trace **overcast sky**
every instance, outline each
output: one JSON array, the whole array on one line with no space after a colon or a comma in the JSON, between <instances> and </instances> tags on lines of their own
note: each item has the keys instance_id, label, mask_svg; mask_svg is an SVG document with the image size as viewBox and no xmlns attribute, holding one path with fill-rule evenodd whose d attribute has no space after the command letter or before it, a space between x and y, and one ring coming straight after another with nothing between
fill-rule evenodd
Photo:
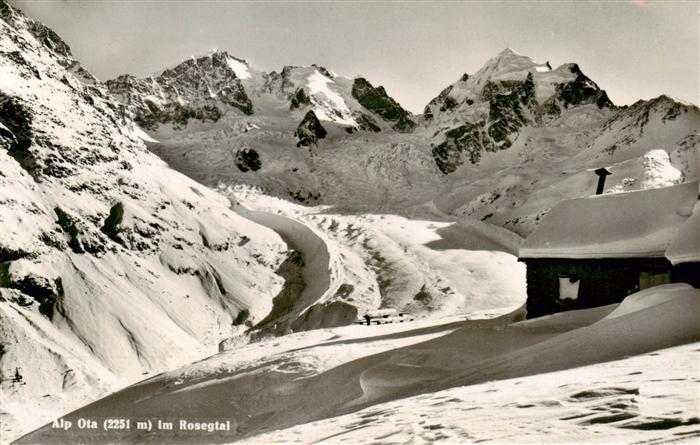
<instances>
[{"instance_id":1,"label":"overcast sky","mask_svg":"<svg viewBox=\"0 0 700 445\"><path fill-rule=\"evenodd\" d=\"M145 76L193 55L203 54L213 48L225 49L264 71L280 70L284 65L320 64L343 76L365 75L374 85L383 84L389 93L410 110L419 113L428 101L463 73L474 73L488 59L507 47L541 62L549 61L553 66L574 61L620 105L665 94L698 104L699 62L699 20L697 1L621 1L617 2L561 1L377 2L303 1L10 1L31 17L50 26L71 46L74 56L102 80L124 73Z\"/></svg>"}]
</instances>

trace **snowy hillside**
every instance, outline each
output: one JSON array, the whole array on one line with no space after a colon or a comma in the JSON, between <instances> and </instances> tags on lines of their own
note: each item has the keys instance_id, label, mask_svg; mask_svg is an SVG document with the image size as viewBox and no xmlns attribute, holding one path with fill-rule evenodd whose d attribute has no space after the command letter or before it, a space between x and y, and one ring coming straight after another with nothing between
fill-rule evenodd
<instances>
[{"instance_id":1,"label":"snowy hillside","mask_svg":"<svg viewBox=\"0 0 700 445\"><path fill-rule=\"evenodd\" d=\"M697 387L698 290L683 284L655 287L629 296L622 304L569 312L513 324L513 315L486 320L456 321L447 319L427 325L352 326L294 334L239 347L186 367L148 379L64 417L68 420L108 417L128 411L132 419L184 419L229 422L229 430L189 432L176 425L173 430L88 432L73 428L67 431L47 426L18 442L75 441L140 443L147 439L168 443L391 443L407 441L419 443L466 443L478 440L495 443L566 443L584 440L605 443L676 440L682 443L697 439Z\"/></svg>"},{"instance_id":2,"label":"snowy hillside","mask_svg":"<svg viewBox=\"0 0 700 445\"><path fill-rule=\"evenodd\" d=\"M100 394L152 372L160 371L213 353L221 339L231 336L238 328L231 324L244 312L253 322L267 316L283 280L274 273L288 249L276 233L239 216L229 208L229 200L171 169L145 148L132 121L70 54L68 46L49 29L29 19L2 3L0 11L0 225L0 326L2 349L2 435L4 440L95 398ZM18 367L25 384L16 386L8 381Z\"/></svg>"},{"instance_id":3,"label":"snowy hillside","mask_svg":"<svg viewBox=\"0 0 700 445\"><path fill-rule=\"evenodd\" d=\"M591 171L602 166L613 172L605 189L610 192L656 187L697 179L700 111L696 106L682 104L664 96L625 107L616 107L605 92L573 62L554 68L506 48L472 75L466 74L431 101L421 116L410 115L380 87L363 78L347 79L319 66L286 67L279 72L263 73L221 51L186 61L152 79L123 81L123 76L106 84L159 143L148 146L174 168L207 185L244 184L263 188L267 193L306 204L329 204L343 211L400 213L406 216L451 218L468 216L508 228L524 236L531 232L545 213L559 200L593 194L597 178ZM220 90L229 84L251 101L250 110L227 105ZM192 110L182 119L168 110L179 105ZM214 111L212 116L199 116L203 102ZM228 65L235 60L240 76ZM174 93L163 99L163 87Z\"/></svg>"}]
</instances>

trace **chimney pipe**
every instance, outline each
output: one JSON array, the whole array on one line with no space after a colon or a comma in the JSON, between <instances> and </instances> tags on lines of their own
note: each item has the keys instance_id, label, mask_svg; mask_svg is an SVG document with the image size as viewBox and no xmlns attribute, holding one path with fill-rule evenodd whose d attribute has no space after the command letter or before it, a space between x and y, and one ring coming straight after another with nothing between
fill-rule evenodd
<instances>
[{"instance_id":1,"label":"chimney pipe","mask_svg":"<svg viewBox=\"0 0 700 445\"><path fill-rule=\"evenodd\" d=\"M608 169L603 168L599 168L595 170L595 172L599 177L599 178L597 186L596 195L599 195L603 193L606 177L612 173L607 170Z\"/></svg>"}]
</instances>

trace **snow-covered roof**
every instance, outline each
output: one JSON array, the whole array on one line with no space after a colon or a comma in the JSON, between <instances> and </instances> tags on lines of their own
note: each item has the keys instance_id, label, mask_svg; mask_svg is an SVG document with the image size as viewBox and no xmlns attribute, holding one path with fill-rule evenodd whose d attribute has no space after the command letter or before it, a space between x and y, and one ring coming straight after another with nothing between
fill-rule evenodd
<instances>
[{"instance_id":1,"label":"snow-covered roof","mask_svg":"<svg viewBox=\"0 0 700 445\"><path fill-rule=\"evenodd\" d=\"M669 259L672 264L676 264L690 262L700 262L700 200L695 205L692 215L685 221L679 229L677 234L668 247L665 256Z\"/></svg>"},{"instance_id":2,"label":"snow-covered roof","mask_svg":"<svg viewBox=\"0 0 700 445\"><path fill-rule=\"evenodd\" d=\"M609 258L662 257L668 254L670 260L674 263L696 261L700 258L698 235L698 209L689 217L698 198L698 181L668 187L623 193L593 196L562 201L550 211L536 229L525 241L519 251L521 258Z\"/></svg>"}]
</instances>

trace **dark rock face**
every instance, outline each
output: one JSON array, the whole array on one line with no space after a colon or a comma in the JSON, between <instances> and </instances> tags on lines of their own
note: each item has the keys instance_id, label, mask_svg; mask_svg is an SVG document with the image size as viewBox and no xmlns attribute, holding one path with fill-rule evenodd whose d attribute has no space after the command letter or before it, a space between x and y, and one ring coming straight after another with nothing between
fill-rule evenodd
<instances>
[{"instance_id":1,"label":"dark rock face","mask_svg":"<svg viewBox=\"0 0 700 445\"><path fill-rule=\"evenodd\" d=\"M321 197L321 193L314 193L310 191L298 190L293 191L288 191L288 195L293 199L298 202L303 203L317 203Z\"/></svg>"},{"instance_id":2,"label":"dark rock face","mask_svg":"<svg viewBox=\"0 0 700 445\"><path fill-rule=\"evenodd\" d=\"M280 74L279 73L279 78L281 81L280 90L285 91L290 88L293 87L293 83L291 79L291 74L294 69L299 67L290 65L288 66L284 66ZM273 81L276 77L274 72L270 77L270 81Z\"/></svg>"},{"instance_id":3,"label":"dark rock face","mask_svg":"<svg viewBox=\"0 0 700 445\"><path fill-rule=\"evenodd\" d=\"M454 172L458 167L464 163L463 152L472 164L477 164L485 147L489 146L490 142L484 128L484 121L477 124L472 124L466 123L447 132L445 141L432 149L432 154L438 167L445 175Z\"/></svg>"},{"instance_id":4,"label":"dark rock face","mask_svg":"<svg viewBox=\"0 0 700 445\"><path fill-rule=\"evenodd\" d=\"M185 127L190 119L215 122L219 120L221 116L221 112L215 105L207 105L200 107L192 107L184 106L178 103L169 103L160 107L148 101L146 101L148 111L138 114L134 117L134 121L139 124L142 128L147 129L155 130L159 124L168 123L172 123L176 129Z\"/></svg>"},{"instance_id":5,"label":"dark rock face","mask_svg":"<svg viewBox=\"0 0 700 445\"><path fill-rule=\"evenodd\" d=\"M433 115L433 107L439 108L442 112L450 110L454 108L458 105L457 101L452 97L448 94L453 90L452 84L446 88L435 98L425 107L424 113L428 119L432 119Z\"/></svg>"},{"instance_id":6,"label":"dark rock face","mask_svg":"<svg viewBox=\"0 0 700 445\"><path fill-rule=\"evenodd\" d=\"M360 129L364 131L379 132L382 130L377 124L375 120L370 116L366 114L362 113L359 117L356 118L356 122L357 122Z\"/></svg>"},{"instance_id":7,"label":"dark rock face","mask_svg":"<svg viewBox=\"0 0 700 445\"><path fill-rule=\"evenodd\" d=\"M14 98L5 95L0 92L0 122L6 129L0 128L0 145L18 162L20 166L34 177L37 176L39 167L35 158L30 149L32 142L33 133L32 128L32 118L29 109L25 107Z\"/></svg>"},{"instance_id":8,"label":"dark rock face","mask_svg":"<svg viewBox=\"0 0 700 445\"><path fill-rule=\"evenodd\" d=\"M3 287L15 289L30 297L38 303L38 308L39 312L51 320L55 312L62 312L62 303L64 292L61 277L52 280L34 275L28 275L24 276L19 279L13 279L9 277L4 269L0 271L0 276ZM31 301L26 301L23 295L18 303L23 306L32 305Z\"/></svg>"},{"instance_id":9,"label":"dark rock face","mask_svg":"<svg viewBox=\"0 0 700 445\"><path fill-rule=\"evenodd\" d=\"M70 48L54 31L42 24L37 22L32 22L29 31L43 44L57 54L68 58L72 57Z\"/></svg>"},{"instance_id":10,"label":"dark rock face","mask_svg":"<svg viewBox=\"0 0 700 445\"><path fill-rule=\"evenodd\" d=\"M77 220L58 207L57 206L54 210L58 220L58 224L61 228L69 237L68 245L74 253L84 253L85 251L79 239L80 232L77 227Z\"/></svg>"},{"instance_id":11,"label":"dark rock face","mask_svg":"<svg viewBox=\"0 0 700 445\"><path fill-rule=\"evenodd\" d=\"M334 77L332 73L324 67L316 64L312 64L312 66L316 68L321 74L330 79L333 79Z\"/></svg>"},{"instance_id":12,"label":"dark rock face","mask_svg":"<svg viewBox=\"0 0 700 445\"><path fill-rule=\"evenodd\" d=\"M392 128L401 132L409 132L416 126L415 122L410 119L410 114L398 104L395 100L388 96L384 88L382 86L375 88L365 78L355 78L352 89L352 96L364 107L368 110L374 112L385 120L394 123Z\"/></svg>"},{"instance_id":13,"label":"dark rock face","mask_svg":"<svg viewBox=\"0 0 700 445\"><path fill-rule=\"evenodd\" d=\"M300 123L294 134L297 139L297 147L304 146L316 145L319 139L323 139L328 134L322 126L320 122L313 111L309 111Z\"/></svg>"},{"instance_id":14,"label":"dark rock face","mask_svg":"<svg viewBox=\"0 0 700 445\"><path fill-rule=\"evenodd\" d=\"M210 56L206 56L193 60L187 60L174 68L166 70L155 80L159 83L165 84L166 90L173 89L176 85L181 92L184 87L197 93L199 97L206 97L212 92L223 103L239 109L244 113L249 115L253 113L252 104L245 91L240 81L233 70L228 64L227 60L230 56L225 52L217 52ZM172 92L177 94L177 90Z\"/></svg>"},{"instance_id":15,"label":"dark rock face","mask_svg":"<svg viewBox=\"0 0 700 445\"><path fill-rule=\"evenodd\" d=\"M551 97L546 101L542 104L541 109L542 113L545 115L556 117L561 114L561 109L556 100L555 97Z\"/></svg>"},{"instance_id":16,"label":"dark rock face","mask_svg":"<svg viewBox=\"0 0 700 445\"><path fill-rule=\"evenodd\" d=\"M433 149L433 156L437 165L443 173L450 173L463 163L462 152L474 164L478 163L481 150L492 151L509 148L523 126L530 125L541 125L545 116L558 117L561 113L563 108L594 103L600 108L614 106L609 100L605 92L583 74L577 65L571 65L570 71L577 76L572 81L556 85L556 93L541 105L535 101L535 83L531 71L524 81L512 80L494 82L488 80L482 90L478 100L489 103L489 112L484 122L479 122L479 125L467 124L454 128L445 133L445 141ZM426 107L426 119L432 119L434 110L447 111L459 104L449 95L453 87L448 87ZM476 129L480 125L487 129L486 134Z\"/></svg>"},{"instance_id":17,"label":"dark rock face","mask_svg":"<svg viewBox=\"0 0 700 445\"><path fill-rule=\"evenodd\" d=\"M154 129L160 124L171 123L177 128L184 127L190 119L205 121L217 121L222 115L221 106L235 108L247 115L254 114L253 105L242 84L227 61L232 57L225 52L219 52L196 59L188 60L173 68L165 70L159 76L149 79L137 79L126 74L106 82L109 91L126 105L136 122L144 128ZM146 98L150 96L163 98L156 103Z\"/></svg>"},{"instance_id":18,"label":"dark rock face","mask_svg":"<svg viewBox=\"0 0 700 445\"><path fill-rule=\"evenodd\" d=\"M681 115L682 108L680 103L673 103L666 113L662 119L663 124L664 123L668 121L672 121L676 119L677 117Z\"/></svg>"},{"instance_id":19,"label":"dark rock face","mask_svg":"<svg viewBox=\"0 0 700 445\"><path fill-rule=\"evenodd\" d=\"M104 244L104 240L91 232L86 223L82 221L76 216L70 214L59 207L55 207L54 212L57 218L57 224L61 230L68 238L68 246L74 253L81 254L87 253L98 256L107 250Z\"/></svg>"},{"instance_id":20,"label":"dark rock face","mask_svg":"<svg viewBox=\"0 0 700 445\"><path fill-rule=\"evenodd\" d=\"M480 100L486 102L490 102L496 95L501 94L507 94L514 89L517 89L523 82L515 80L498 81L496 82L488 80L481 91Z\"/></svg>"},{"instance_id":21,"label":"dark rock face","mask_svg":"<svg viewBox=\"0 0 700 445\"><path fill-rule=\"evenodd\" d=\"M525 122L525 118L519 105L517 94L511 93L507 95L501 94L494 97L490 102L489 118L490 122L489 130L489 134L496 143L503 142L503 145L510 146L511 142L507 139L509 134L517 131Z\"/></svg>"},{"instance_id":22,"label":"dark rock face","mask_svg":"<svg viewBox=\"0 0 700 445\"><path fill-rule=\"evenodd\" d=\"M123 218L124 212L123 203L117 203L111 207L110 212L103 225L100 230L112 240L120 244L124 244L122 240L119 238L120 230L119 226L121 223Z\"/></svg>"},{"instance_id":23,"label":"dark rock face","mask_svg":"<svg viewBox=\"0 0 700 445\"><path fill-rule=\"evenodd\" d=\"M529 122L524 113L525 109L532 109L536 107L534 99L534 85L532 73L529 73L525 82L512 83L508 81L512 89L506 93L493 93L490 98L489 103L490 107L489 114L489 134L495 143L501 148L508 148L512 142L508 138L509 134L517 132L520 128Z\"/></svg>"},{"instance_id":24,"label":"dark rock face","mask_svg":"<svg viewBox=\"0 0 700 445\"><path fill-rule=\"evenodd\" d=\"M34 77L41 80L41 77L38 70L29 63L24 57L20 51L4 52L0 51L0 55L8 58L17 64L22 66L33 73Z\"/></svg>"},{"instance_id":25,"label":"dark rock face","mask_svg":"<svg viewBox=\"0 0 700 445\"><path fill-rule=\"evenodd\" d=\"M507 148L513 143L508 136L516 132L523 126L531 122L529 117L537 113L537 105L534 99L534 84L531 72L524 81L487 82L482 92L481 99L489 102L489 113L487 121L481 121L476 124L467 123L446 132L444 142L433 148L432 153L438 167L443 173L448 174L456 170L459 165L463 164L465 156L472 164L476 164L480 161L482 151L494 151ZM451 103L439 97L433 100L433 105ZM445 90L443 96L449 98L449 90Z\"/></svg>"},{"instance_id":26,"label":"dark rock face","mask_svg":"<svg viewBox=\"0 0 700 445\"><path fill-rule=\"evenodd\" d=\"M240 171L245 172L252 171L256 171L260 169L262 164L258 152L251 148L245 148L237 151L236 153L234 162Z\"/></svg>"},{"instance_id":27,"label":"dark rock face","mask_svg":"<svg viewBox=\"0 0 700 445\"><path fill-rule=\"evenodd\" d=\"M299 88L292 97L290 103L290 109L296 109L302 106L310 104L310 100L303 88Z\"/></svg>"},{"instance_id":28,"label":"dark rock face","mask_svg":"<svg viewBox=\"0 0 700 445\"><path fill-rule=\"evenodd\" d=\"M574 80L557 86L557 96L566 109L571 106L590 103L594 103L600 108L606 107L613 109L614 105L609 99L605 91L600 89L595 83L582 73L577 64L572 64L570 68L571 73L577 75Z\"/></svg>"},{"instance_id":29,"label":"dark rock face","mask_svg":"<svg viewBox=\"0 0 700 445\"><path fill-rule=\"evenodd\" d=\"M279 267L275 273L285 279L283 287L280 291L273 299L273 307L270 313L253 328L256 331L260 331L258 335L263 336L269 333L275 333L279 328L282 335L286 330L286 327L279 326L275 321L291 312L299 300L301 295L307 284L304 279L303 271L304 267L303 255L298 251L293 250L289 251L286 259Z\"/></svg>"}]
</instances>

